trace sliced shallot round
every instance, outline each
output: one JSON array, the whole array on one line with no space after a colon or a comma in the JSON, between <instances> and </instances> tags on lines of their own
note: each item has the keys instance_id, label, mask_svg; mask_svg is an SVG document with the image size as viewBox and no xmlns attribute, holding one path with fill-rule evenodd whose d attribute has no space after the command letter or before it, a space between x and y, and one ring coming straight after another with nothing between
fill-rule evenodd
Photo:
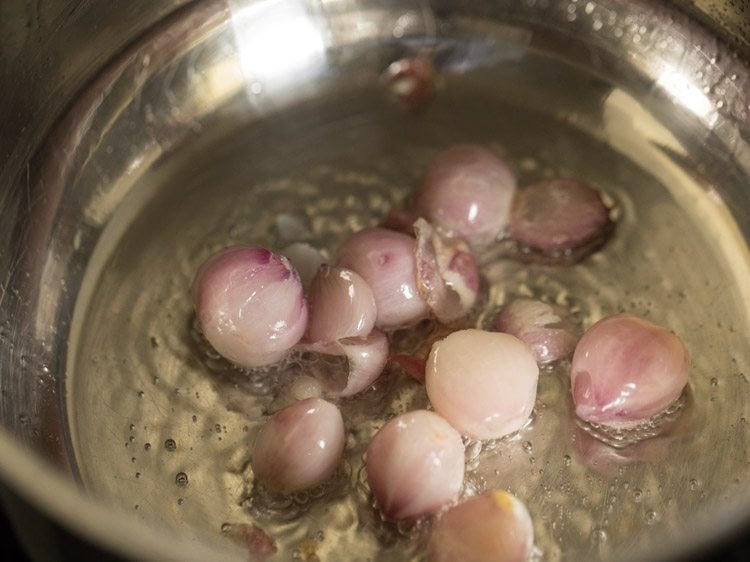
<instances>
[{"instance_id":1,"label":"sliced shallot round","mask_svg":"<svg viewBox=\"0 0 750 562\"><path fill-rule=\"evenodd\" d=\"M424 409L403 414L389 421L376 433L367 450L365 460L368 482L380 509L387 518L394 520L411 520L437 512L442 507L456 500L462 487L464 472L464 446L460 435L439 415Z\"/></svg>"},{"instance_id":2,"label":"sliced shallot round","mask_svg":"<svg viewBox=\"0 0 750 562\"><path fill-rule=\"evenodd\" d=\"M371 288L375 298L377 313L375 325L382 329L392 329L411 325L428 316L430 309L418 291L415 257L415 239L407 235L381 228L367 228L350 236L340 248L338 254L338 266L356 271Z\"/></svg>"},{"instance_id":3,"label":"sliced shallot round","mask_svg":"<svg viewBox=\"0 0 750 562\"><path fill-rule=\"evenodd\" d=\"M539 370L536 362L528 348L521 340L509 334L468 329L454 332L433 345L427 360L425 382L428 396L436 412L442 416L462 434L475 439L490 439L499 438L520 429L529 419L535 402Z\"/></svg>"},{"instance_id":4,"label":"sliced shallot round","mask_svg":"<svg viewBox=\"0 0 750 562\"><path fill-rule=\"evenodd\" d=\"M430 165L415 198L416 208L419 214L442 229L449 235L464 239L472 248L477 249L487 245L503 234L507 224L511 203L516 187L516 179L509 166L489 150L479 145L466 144L452 147L439 154Z\"/></svg>"},{"instance_id":5,"label":"sliced shallot round","mask_svg":"<svg viewBox=\"0 0 750 562\"><path fill-rule=\"evenodd\" d=\"M577 416L586 421L613 426L625 426L637 423L663 411L680 396L688 380L689 360L688 352L680 339L666 329L631 314L619 314L602 319L587 330L581 338L574 352L571 369L571 386Z\"/></svg>"},{"instance_id":6,"label":"sliced shallot round","mask_svg":"<svg viewBox=\"0 0 750 562\"><path fill-rule=\"evenodd\" d=\"M519 190L516 194L510 217L509 234L525 249L542 253L551 257L563 256L574 251L576 259L580 259L600 246L604 239L609 224L609 210L603 201L599 192L580 180L562 178L542 181Z\"/></svg>"},{"instance_id":7,"label":"sliced shallot round","mask_svg":"<svg viewBox=\"0 0 750 562\"><path fill-rule=\"evenodd\" d=\"M252 457L252 466L255 476L270 488L283 493L292 493L316 486L332 476L341 461L345 443L345 434L343 421L340 411L335 405L318 398L310 398L291 405L276 413L260 431L256 440Z\"/></svg>"},{"instance_id":8,"label":"sliced shallot round","mask_svg":"<svg viewBox=\"0 0 750 562\"><path fill-rule=\"evenodd\" d=\"M429 562L527 562L532 549L534 536L532 520L525 505L511 494L500 490L493 490L471 498L452 507L442 514L432 529L429 546Z\"/></svg>"},{"instance_id":9,"label":"sliced shallot round","mask_svg":"<svg viewBox=\"0 0 750 562\"><path fill-rule=\"evenodd\" d=\"M310 311L306 339L313 342L331 342L344 338L366 336L373 328L377 313L375 301L372 290L362 277L353 271L325 264L320 267L309 288L308 297Z\"/></svg>"},{"instance_id":10,"label":"sliced shallot round","mask_svg":"<svg viewBox=\"0 0 750 562\"><path fill-rule=\"evenodd\" d=\"M199 324L207 340L222 356L239 365L247 367L258 367L276 362L283 358L304 334L307 325L308 309L299 277L286 258L261 247L234 246L219 252L202 265L197 274L193 286L193 298Z\"/></svg>"},{"instance_id":11,"label":"sliced shallot round","mask_svg":"<svg viewBox=\"0 0 750 562\"><path fill-rule=\"evenodd\" d=\"M539 364L547 364L569 356L573 352L577 340L569 324L566 320L566 314L557 307L539 300L527 298L519 298L506 305L497 317L495 326L498 331L505 332L515 336L525 343L529 348Z\"/></svg>"}]
</instances>

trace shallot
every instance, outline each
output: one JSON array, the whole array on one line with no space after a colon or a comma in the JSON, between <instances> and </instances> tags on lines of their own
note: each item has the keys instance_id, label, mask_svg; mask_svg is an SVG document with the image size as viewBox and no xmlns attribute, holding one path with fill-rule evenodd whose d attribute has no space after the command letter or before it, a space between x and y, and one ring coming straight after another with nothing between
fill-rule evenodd
<instances>
[{"instance_id":1,"label":"shallot","mask_svg":"<svg viewBox=\"0 0 750 562\"><path fill-rule=\"evenodd\" d=\"M417 277L419 290L439 321L446 323L454 321L466 315L476 302L479 288L479 274L476 261L466 244L457 239L444 239L424 218L419 218L414 225L417 240L416 254Z\"/></svg>"},{"instance_id":2,"label":"shallot","mask_svg":"<svg viewBox=\"0 0 750 562\"><path fill-rule=\"evenodd\" d=\"M437 512L442 507L456 500L462 487L464 472L464 447L461 437L448 422L435 413L423 409L403 414L389 421L376 433L367 450L365 460L368 482L380 509L387 518L394 520L411 520Z\"/></svg>"},{"instance_id":3,"label":"shallot","mask_svg":"<svg viewBox=\"0 0 750 562\"><path fill-rule=\"evenodd\" d=\"M493 490L471 498L447 510L439 519L433 528L429 545L429 562L527 562L533 546L533 525L528 510L522 502L509 493L499 490Z\"/></svg>"},{"instance_id":4,"label":"shallot","mask_svg":"<svg viewBox=\"0 0 750 562\"><path fill-rule=\"evenodd\" d=\"M276 413L259 432L254 448L251 464L256 477L268 487L281 493L292 493L313 487L323 482L333 475L341 460L345 442L344 424L340 411L335 405L318 398L310 398L294 404Z\"/></svg>"},{"instance_id":5,"label":"shallot","mask_svg":"<svg viewBox=\"0 0 750 562\"><path fill-rule=\"evenodd\" d=\"M490 439L499 438L518 430L529 420L535 401L539 370L536 362L528 348L521 340L509 334L468 329L454 332L433 345L427 360L425 382L428 396L436 412L442 416L462 434L475 439Z\"/></svg>"},{"instance_id":6,"label":"shallot","mask_svg":"<svg viewBox=\"0 0 750 562\"><path fill-rule=\"evenodd\" d=\"M680 396L688 380L689 361L688 352L679 338L667 330L646 320L630 314L619 314L599 321L586 331L578 343L572 360L571 385L577 416L586 421L613 426L625 426L637 423L663 411Z\"/></svg>"},{"instance_id":7,"label":"shallot","mask_svg":"<svg viewBox=\"0 0 750 562\"><path fill-rule=\"evenodd\" d=\"M509 235L521 245L522 249L539 253L550 258L569 257L580 259L597 248L604 240L609 222L609 211L599 192L580 180L562 178L542 181L519 190L515 197L510 217Z\"/></svg>"},{"instance_id":8,"label":"shallot","mask_svg":"<svg viewBox=\"0 0 750 562\"><path fill-rule=\"evenodd\" d=\"M498 316L495 324L496 330L511 334L517 337L527 345L539 364L547 364L569 356L574 350L577 339L573 334L567 321L565 313L557 307L539 300L527 298L519 298L506 305Z\"/></svg>"},{"instance_id":9,"label":"shallot","mask_svg":"<svg viewBox=\"0 0 750 562\"><path fill-rule=\"evenodd\" d=\"M342 373L324 373L323 378L324 390L327 395L333 397L348 397L363 391L375 382L382 372L388 360L388 339L382 331L374 329L367 336L347 338L330 342L303 343L296 346L298 350L345 357L347 361L346 371Z\"/></svg>"},{"instance_id":10,"label":"shallot","mask_svg":"<svg viewBox=\"0 0 750 562\"><path fill-rule=\"evenodd\" d=\"M373 329L377 313L374 295L371 289L361 276L350 270L334 267L325 264L320 267L309 289L308 295L310 314L306 336L312 342L330 342L345 338L365 336Z\"/></svg>"},{"instance_id":11,"label":"shallot","mask_svg":"<svg viewBox=\"0 0 750 562\"><path fill-rule=\"evenodd\" d=\"M338 251L338 266L356 271L370 287L374 295L377 311L375 325L382 329L393 329L408 326L428 316L430 309L418 291L415 257L415 239L407 235L381 228L367 228L354 234L345 241Z\"/></svg>"},{"instance_id":12,"label":"shallot","mask_svg":"<svg viewBox=\"0 0 750 562\"><path fill-rule=\"evenodd\" d=\"M487 245L503 234L506 228L513 196L516 189L516 179L509 166L489 150L479 145L466 144L452 147L439 154L430 165L415 198L417 213L442 229L449 235L464 239L472 248L477 249Z\"/></svg>"},{"instance_id":13,"label":"shallot","mask_svg":"<svg viewBox=\"0 0 750 562\"><path fill-rule=\"evenodd\" d=\"M280 361L303 335L307 326L308 309L299 277L286 258L261 247L235 246L219 252L202 265L197 274L193 286L193 298L199 324L206 338L219 354L239 365L246 367L257 367Z\"/></svg>"}]
</instances>

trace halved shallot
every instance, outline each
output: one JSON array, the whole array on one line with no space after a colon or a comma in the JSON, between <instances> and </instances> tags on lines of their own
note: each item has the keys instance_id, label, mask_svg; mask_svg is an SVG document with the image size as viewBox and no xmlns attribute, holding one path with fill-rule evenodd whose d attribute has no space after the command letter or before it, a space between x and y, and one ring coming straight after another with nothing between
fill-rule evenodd
<instances>
[{"instance_id":1,"label":"halved shallot","mask_svg":"<svg viewBox=\"0 0 750 562\"><path fill-rule=\"evenodd\" d=\"M669 331L646 320L630 314L619 314L602 319L586 331L576 347L571 366L571 387L578 417L584 420L610 426L627 426L637 423L663 411L680 396L688 380L689 360L688 352L680 339Z\"/></svg>"},{"instance_id":2,"label":"halved shallot","mask_svg":"<svg viewBox=\"0 0 750 562\"><path fill-rule=\"evenodd\" d=\"M419 218L414 225L416 236L416 263L418 286L420 293L438 319L445 324L454 321L466 315L476 302L479 286L479 273L475 258L465 243L458 239L444 239L424 218Z\"/></svg>"},{"instance_id":3,"label":"halved shallot","mask_svg":"<svg viewBox=\"0 0 750 562\"><path fill-rule=\"evenodd\" d=\"M382 329L394 329L411 325L428 316L429 307L420 294L417 285L415 254L415 239L407 235L381 228L366 228L350 236L339 249L337 263L341 267L353 270L361 276L371 288L374 295L377 311L375 325Z\"/></svg>"},{"instance_id":4,"label":"halved shallot","mask_svg":"<svg viewBox=\"0 0 750 562\"><path fill-rule=\"evenodd\" d=\"M316 486L331 477L341 461L345 443L344 423L340 411L335 405L318 398L310 398L291 405L276 413L259 432L254 448L251 463L255 476L271 489L284 493L292 493Z\"/></svg>"},{"instance_id":5,"label":"halved shallot","mask_svg":"<svg viewBox=\"0 0 750 562\"><path fill-rule=\"evenodd\" d=\"M466 500L451 508L441 515L432 530L429 546L429 562L527 562L532 551L534 534L532 521L526 506L514 496L502 490L492 490Z\"/></svg>"},{"instance_id":6,"label":"halved shallot","mask_svg":"<svg viewBox=\"0 0 750 562\"><path fill-rule=\"evenodd\" d=\"M418 214L443 230L446 234L463 239L475 250L486 246L504 233L507 223L512 199L516 189L516 179L509 166L488 149L478 145L465 144L452 147L439 154L430 165L415 198L416 209Z\"/></svg>"},{"instance_id":7,"label":"halved shallot","mask_svg":"<svg viewBox=\"0 0 750 562\"><path fill-rule=\"evenodd\" d=\"M519 298L512 301L504 307L496 319L495 326L498 331L504 332L514 335L527 345L539 364L547 364L569 356L573 352L577 340L567 319L565 312L558 307L536 299L524 298Z\"/></svg>"},{"instance_id":8,"label":"halved shallot","mask_svg":"<svg viewBox=\"0 0 750 562\"><path fill-rule=\"evenodd\" d=\"M428 396L436 412L442 416L462 434L475 439L489 439L500 438L521 428L529 419L535 402L539 370L535 360L528 348L521 340L509 334L468 329L454 332L433 345L427 360L425 384Z\"/></svg>"},{"instance_id":9,"label":"halved shallot","mask_svg":"<svg viewBox=\"0 0 750 562\"><path fill-rule=\"evenodd\" d=\"M209 258L200 268L194 281L192 293L198 321L204 335L218 353L236 364L246 367L257 367L280 361L303 335L307 326L308 310L299 276L286 258L261 247L235 246L226 249Z\"/></svg>"},{"instance_id":10,"label":"halved shallot","mask_svg":"<svg viewBox=\"0 0 750 562\"><path fill-rule=\"evenodd\" d=\"M380 509L387 518L394 520L412 520L435 513L442 507L456 500L463 484L464 468L464 447L461 437L448 422L435 413L424 410L416 410L401 415L389 421L374 436L366 452L365 463L368 482Z\"/></svg>"}]
</instances>

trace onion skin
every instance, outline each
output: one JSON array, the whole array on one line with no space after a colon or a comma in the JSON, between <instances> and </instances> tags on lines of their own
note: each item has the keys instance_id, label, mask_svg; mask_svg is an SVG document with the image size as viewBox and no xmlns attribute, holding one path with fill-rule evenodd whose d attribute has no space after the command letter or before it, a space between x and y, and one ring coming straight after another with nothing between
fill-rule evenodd
<instances>
[{"instance_id":1,"label":"onion skin","mask_svg":"<svg viewBox=\"0 0 750 562\"><path fill-rule=\"evenodd\" d=\"M363 278L353 271L323 264L309 287L308 297L310 314L306 336L307 341L330 342L345 338L366 336L373 329L377 313L375 300L372 290Z\"/></svg>"},{"instance_id":2,"label":"onion skin","mask_svg":"<svg viewBox=\"0 0 750 562\"><path fill-rule=\"evenodd\" d=\"M583 182L573 179L562 178L542 181L519 190L514 199L509 226L509 235L524 249L551 257L559 256L564 257L575 252L575 259L579 260L600 247L609 231L609 210L604 203L599 192Z\"/></svg>"},{"instance_id":3,"label":"onion skin","mask_svg":"<svg viewBox=\"0 0 750 562\"><path fill-rule=\"evenodd\" d=\"M557 307L535 299L519 298L506 305L496 319L495 328L499 331L514 335L527 345L539 364L548 364L565 358L573 354L577 339L567 327L564 312Z\"/></svg>"},{"instance_id":4,"label":"onion skin","mask_svg":"<svg viewBox=\"0 0 750 562\"><path fill-rule=\"evenodd\" d=\"M277 255L264 248L245 246L236 246L225 249L207 260L200 268L194 281L192 294L199 324L207 340L224 357L241 366L253 368L274 363L282 359L304 334L307 325L308 309L299 276L285 257Z\"/></svg>"},{"instance_id":5,"label":"onion skin","mask_svg":"<svg viewBox=\"0 0 750 562\"><path fill-rule=\"evenodd\" d=\"M325 481L334 473L341 461L345 443L344 423L339 409L330 403L318 398L310 398L294 404L276 413L260 431L256 440L251 463L256 478L272 489L284 493L292 493L313 487Z\"/></svg>"},{"instance_id":6,"label":"onion skin","mask_svg":"<svg viewBox=\"0 0 750 562\"><path fill-rule=\"evenodd\" d=\"M393 520L413 520L435 513L442 507L456 500L463 484L464 468L464 446L460 436L445 420L435 413L423 409L403 414L389 421L376 433L367 450L365 461L368 482L380 509L387 518Z\"/></svg>"},{"instance_id":7,"label":"onion skin","mask_svg":"<svg viewBox=\"0 0 750 562\"><path fill-rule=\"evenodd\" d=\"M533 526L531 518L524 504L506 491L493 490L471 498L447 510L439 519L433 528L429 545L429 562L527 562L533 547Z\"/></svg>"},{"instance_id":8,"label":"onion skin","mask_svg":"<svg viewBox=\"0 0 750 562\"><path fill-rule=\"evenodd\" d=\"M508 334L468 329L454 332L433 345L427 360L425 382L427 393L434 409L462 434L475 439L497 439L518 430L528 421L535 402L539 370L534 358L525 344L517 338Z\"/></svg>"},{"instance_id":9,"label":"onion skin","mask_svg":"<svg viewBox=\"0 0 750 562\"><path fill-rule=\"evenodd\" d=\"M381 228L366 228L350 236L339 249L337 264L341 267L352 270L359 274L371 288L374 296L377 310L375 326L384 330L395 329L411 325L429 316L429 307L420 294L417 285L417 276L415 258L415 240L407 235Z\"/></svg>"},{"instance_id":10,"label":"onion skin","mask_svg":"<svg viewBox=\"0 0 750 562\"><path fill-rule=\"evenodd\" d=\"M475 250L481 249L501 236L506 229L512 200L516 189L516 179L509 166L489 150L479 145L466 144L452 147L439 154L430 165L415 198L415 206L417 213L442 230L449 236L463 239Z\"/></svg>"},{"instance_id":11,"label":"onion skin","mask_svg":"<svg viewBox=\"0 0 750 562\"><path fill-rule=\"evenodd\" d=\"M571 369L571 386L577 416L586 421L613 426L625 426L637 423L663 411L679 397L688 381L689 361L688 352L679 338L667 330L646 320L630 314L619 314L602 319L585 332L577 346L573 357Z\"/></svg>"}]
</instances>

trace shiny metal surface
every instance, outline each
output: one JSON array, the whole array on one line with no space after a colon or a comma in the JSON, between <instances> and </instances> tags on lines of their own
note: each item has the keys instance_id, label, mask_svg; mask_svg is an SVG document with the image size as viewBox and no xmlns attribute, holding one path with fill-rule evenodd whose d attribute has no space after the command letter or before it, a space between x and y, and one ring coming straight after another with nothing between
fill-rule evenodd
<instances>
[{"instance_id":1,"label":"shiny metal surface","mask_svg":"<svg viewBox=\"0 0 750 562\"><path fill-rule=\"evenodd\" d=\"M686 480L700 480L715 496L693 503L694 518L672 512L669 537L643 543L639 556L669 556L744 523L748 518L747 419L748 329L747 241L750 237L750 74L744 60L674 7L649 2L533 0L487 3L397 1L231 2L131 3L115 16L99 4L3 4L0 27L5 31L0 78L13 77L11 92L0 101L0 115L7 120L0 138L1 271L0 300L0 417L14 441L0 435L0 475L43 512L107 547L139 559L208 559L217 521L198 515L186 526L179 510L154 508L163 526L124 508L130 497L115 497L118 487L97 474L116 466L107 435L121 448L128 435L122 410L96 417L98 428L79 412L105 393L118 369L109 363L100 380L84 379L89 392L68 393L80 381L77 342L91 327L86 311L103 277L127 279L127 252L153 249L143 218L156 222L181 181L205 198L206 188L189 182L200 175L190 161L209 165L214 144L233 139L240 144L216 154L227 170L237 167L245 176L214 175L235 186L249 177L274 178L311 166L305 146L324 142L333 132L371 156L386 154L395 134L414 164L397 171L413 180L433 147L410 151L408 142L427 147L424 135L436 132L449 142L451 103L460 104L464 92L476 103L485 87L510 107L532 108L586 137L601 140L652 177L706 225L703 241L715 240L715 256L697 252L694 261L717 269L716 280L683 306L699 357L694 401L716 399L722 412L689 435L723 454L699 463L688 446L661 462L678 472L688 466L691 478L669 478L651 483L665 499L683 497ZM392 104L382 75L392 62L415 54L432 60L439 76L432 128ZM138 330L108 334L105 324L134 302L126 299L98 312L101 332L144 355L151 344ZM232 221L225 217L213 232L181 210L186 237L210 234L216 244ZM371 170L385 191L404 194L398 176ZM610 548L591 547L590 556L631 557L635 552L620 544ZM489 135L467 110L455 110L475 125L461 135ZM743 19L728 27L740 47L747 36ZM176 263L187 280L200 254ZM244 149L259 161L253 166L239 166ZM40 456L69 476L64 479L37 461ZM97 497L96 502L77 492L75 478ZM707 3L695 3L685 9L717 14ZM717 308L702 326L698 307ZM367 160L352 155L351 167L367 170ZM708 487L713 472L726 474L726 481ZM692 276L690 256L682 256L681 271ZM554 76L554 59L573 72ZM204 200L198 197L187 209L199 213ZM405 119L413 120L412 132L398 128ZM711 391L711 369L722 382ZM576 84L561 80L570 76L587 77ZM347 122L361 120L348 138ZM178 319L186 304L175 300ZM511 70L513 81L497 75Z\"/></svg>"}]
</instances>

